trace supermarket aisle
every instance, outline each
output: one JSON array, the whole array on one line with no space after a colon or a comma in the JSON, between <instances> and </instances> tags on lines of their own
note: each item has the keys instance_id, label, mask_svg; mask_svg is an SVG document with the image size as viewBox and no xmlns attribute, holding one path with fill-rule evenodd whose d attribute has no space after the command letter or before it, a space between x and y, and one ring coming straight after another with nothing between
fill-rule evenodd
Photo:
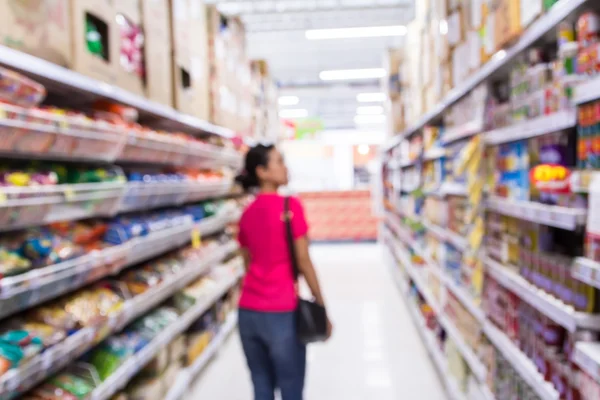
<instances>
[{"instance_id":1,"label":"supermarket aisle","mask_svg":"<svg viewBox=\"0 0 600 400\"><path fill-rule=\"evenodd\" d=\"M332 399L361 400L373 399L382 400L441 400L446 398L438 378L409 315L403 304L383 262L382 251L378 245L318 245L313 247L312 252L323 283L335 327L334 337L328 344L311 346L309 352L309 365L306 400L328 400ZM252 400L250 383L238 337L234 334L206 371L198 379L187 400L205 399L216 400Z\"/></svg>"}]
</instances>

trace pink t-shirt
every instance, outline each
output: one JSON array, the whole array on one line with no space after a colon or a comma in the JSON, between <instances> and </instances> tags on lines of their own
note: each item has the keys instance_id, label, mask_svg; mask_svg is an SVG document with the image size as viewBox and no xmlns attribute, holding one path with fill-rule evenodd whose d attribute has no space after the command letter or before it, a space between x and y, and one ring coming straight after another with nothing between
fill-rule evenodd
<instances>
[{"instance_id":1,"label":"pink t-shirt","mask_svg":"<svg viewBox=\"0 0 600 400\"><path fill-rule=\"evenodd\" d=\"M289 312L295 310L297 303L297 299L290 257L286 239L285 224L281 217L284 211L284 197L277 194L259 194L253 203L249 205L242 215L239 225L239 234L238 239L241 246L247 250L250 256L250 264L243 282L242 291L239 306L243 309L265 312ZM292 221L292 231L295 240L307 234L308 228L301 202L296 198L290 197L290 210L293 214Z\"/></svg>"}]
</instances>

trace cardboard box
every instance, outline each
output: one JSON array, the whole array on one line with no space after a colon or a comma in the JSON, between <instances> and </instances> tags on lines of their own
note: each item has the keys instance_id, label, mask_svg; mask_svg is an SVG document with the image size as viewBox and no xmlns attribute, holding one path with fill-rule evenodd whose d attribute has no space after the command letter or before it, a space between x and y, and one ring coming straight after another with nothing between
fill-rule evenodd
<instances>
[{"instance_id":1,"label":"cardboard box","mask_svg":"<svg viewBox=\"0 0 600 400\"><path fill-rule=\"evenodd\" d=\"M402 63L403 53L402 49L393 48L387 50L384 54L383 64L384 68L387 72L387 76L382 79L382 84L384 92L388 95L389 98L396 98L400 96L402 84L401 83L400 69Z\"/></svg>"},{"instance_id":2,"label":"cardboard box","mask_svg":"<svg viewBox=\"0 0 600 400\"><path fill-rule=\"evenodd\" d=\"M175 108L183 113L192 115L193 111L192 57L190 48L191 28L190 4L188 0L171 0L172 47L173 51L172 63L173 77L173 104Z\"/></svg>"},{"instance_id":3,"label":"cardboard box","mask_svg":"<svg viewBox=\"0 0 600 400\"><path fill-rule=\"evenodd\" d=\"M126 70L120 58L122 54L121 53L124 43L121 39L123 30L129 24L142 29L142 13L140 0L130 0L126 1L118 1L114 2L116 15L117 27L119 34L118 40L119 58L116 63L117 77L117 86L140 96L145 96L145 84L143 76L139 75L138 71L132 70Z\"/></svg>"},{"instance_id":4,"label":"cardboard box","mask_svg":"<svg viewBox=\"0 0 600 400\"><path fill-rule=\"evenodd\" d=\"M448 19L448 41L451 46L456 46L462 42L464 38L465 25L465 21L463 19L463 14L460 10L456 10L450 15Z\"/></svg>"},{"instance_id":5,"label":"cardboard box","mask_svg":"<svg viewBox=\"0 0 600 400\"><path fill-rule=\"evenodd\" d=\"M497 50L506 46L519 37L522 32L522 28L520 14L521 10L520 0L498 0L497 6L495 12L495 44Z\"/></svg>"},{"instance_id":6,"label":"cardboard box","mask_svg":"<svg viewBox=\"0 0 600 400\"><path fill-rule=\"evenodd\" d=\"M190 34L193 39L189 46L189 50L191 58L191 94L192 98L191 111L192 115L202 119L209 120L210 114L210 109L209 92L210 88L209 53L209 38L207 14L208 10L203 0L189 0L190 30Z\"/></svg>"},{"instance_id":7,"label":"cardboard box","mask_svg":"<svg viewBox=\"0 0 600 400\"><path fill-rule=\"evenodd\" d=\"M119 58L119 31L116 21L116 11L111 0L71 0L72 34L74 50L72 69L85 75L109 84L117 84L117 66ZM92 23L101 35L102 55L93 54L88 48L87 37L88 23Z\"/></svg>"},{"instance_id":8,"label":"cardboard box","mask_svg":"<svg viewBox=\"0 0 600 400\"><path fill-rule=\"evenodd\" d=\"M73 59L73 51L71 30L72 26L70 15L69 5L66 1L46 0L35 1L17 0L5 1L0 1L0 43L11 48L36 56L65 67L69 67Z\"/></svg>"},{"instance_id":9,"label":"cardboard box","mask_svg":"<svg viewBox=\"0 0 600 400\"><path fill-rule=\"evenodd\" d=\"M191 37L190 31L191 27L190 4L189 0L170 0L172 30L173 50L176 58L181 57L189 57L189 48Z\"/></svg>"},{"instance_id":10,"label":"cardboard box","mask_svg":"<svg viewBox=\"0 0 600 400\"><path fill-rule=\"evenodd\" d=\"M173 64L172 59L173 55L169 1L167 0L142 0L142 18L145 35L146 86L145 91L146 95L149 99L169 106L173 106Z\"/></svg>"}]
</instances>

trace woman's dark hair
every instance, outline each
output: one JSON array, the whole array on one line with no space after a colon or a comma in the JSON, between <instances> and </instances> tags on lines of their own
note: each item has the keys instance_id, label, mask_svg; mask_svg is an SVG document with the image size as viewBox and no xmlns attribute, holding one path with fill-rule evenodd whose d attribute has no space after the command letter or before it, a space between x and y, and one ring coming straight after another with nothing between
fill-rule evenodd
<instances>
[{"instance_id":1,"label":"woman's dark hair","mask_svg":"<svg viewBox=\"0 0 600 400\"><path fill-rule=\"evenodd\" d=\"M236 177L236 181L241 184L245 191L258 187L260 183L257 174L257 168L260 166L267 167L269 160L269 153L276 147L273 145L265 145L259 144L249 149L246 155L245 162L245 168L242 174Z\"/></svg>"}]
</instances>

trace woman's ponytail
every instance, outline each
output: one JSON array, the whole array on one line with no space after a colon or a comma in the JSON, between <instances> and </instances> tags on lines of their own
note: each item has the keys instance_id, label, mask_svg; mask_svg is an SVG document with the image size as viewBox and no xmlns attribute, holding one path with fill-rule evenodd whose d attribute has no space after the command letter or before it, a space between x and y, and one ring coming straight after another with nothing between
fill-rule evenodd
<instances>
[{"instance_id":1,"label":"woman's ponytail","mask_svg":"<svg viewBox=\"0 0 600 400\"><path fill-rule=\"evenodd\" d=\"M236 182L242 185L243 189L247 192L260 186L260 181L257 174L257 169L259 166L266 167L269 161L269 153L276 147L273 145L264 145L260 144L251 148L246 155L245 162L245 168L243 172L235 178Z\"/></svg>"}]
</instances>

